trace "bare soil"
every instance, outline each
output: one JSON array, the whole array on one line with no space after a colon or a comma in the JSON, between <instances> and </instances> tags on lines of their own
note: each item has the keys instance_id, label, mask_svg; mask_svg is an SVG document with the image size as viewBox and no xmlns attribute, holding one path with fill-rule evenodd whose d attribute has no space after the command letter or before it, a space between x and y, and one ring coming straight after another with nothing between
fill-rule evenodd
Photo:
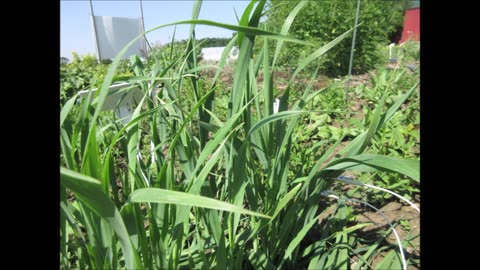
<instances>
[{"instance_id":1,"label":"bare soil","mask_svg":"<svg viewBox=\"0 0 480 270\"><path fill-rule=\"evenodd\" d=\"M397 225L395 228L399 237L402 241L407 238L411 238L420 234L420 214L413 207L404 205L400 203L392 201L379 209L389 220L392 224L400 222L400 220L404 220L408 221L409 226L405 227L401 225ZM362 237L366 239L378 237L377 236L379 232L388 230L390 227L386 220L378 213L362 207L357 207L354 212L357 218L357 222L360 223L371 222L373 224L360 229ZM406 259L420 259L420 237L416 237L411 240L409 245L404 246L404 250ZM397 246L397 241L392 230L386 238L386 241L390 244ZM386 253L378 253L371 263L374 267L385 257ZM413 270L420 269L420 264L410 264L408 269ZM420 207L419 203L415 203L416 207Z\"/></svg>"}]
</instances>

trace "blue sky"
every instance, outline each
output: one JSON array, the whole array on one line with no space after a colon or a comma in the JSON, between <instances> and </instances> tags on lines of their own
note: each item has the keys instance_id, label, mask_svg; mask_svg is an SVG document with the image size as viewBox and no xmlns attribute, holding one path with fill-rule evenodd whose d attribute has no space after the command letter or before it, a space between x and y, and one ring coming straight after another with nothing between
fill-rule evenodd
<instances>
[{"instance_id":1,"label":"blue sky","mask_svg":"<svg viewBox=\"0 0 480 270\"><path fill-rule=\"evenodd\" d=\"M82 55L89 54L96 54L92 28L90 18L90 8L89 1L85 0L71 1L73 0L60 0L60 52L61 56L72 59L72 51ZM143 14L144 18L145 30L148 30L156 26L177 21L191 19L192 10L194 1L188 1L142 0ZM231 24L237 24L234 8L239 16L239 18L250 1L240 0L221 1L213 0L203 0L199 18L214 21ZM138 0L108 1L100 1L92 0L93 11L95 16L108 16L140 18L140 4ZM197 39L208 37L231 37L232 31L220 28L200 25L195 27ZM151 44L159 43L164 44L169 42L172 38L174 27L165 27L147 34L147 38ZM180 25L176 27L175 39L186 39L190 25Z\"/></svg>"}]
</instances>

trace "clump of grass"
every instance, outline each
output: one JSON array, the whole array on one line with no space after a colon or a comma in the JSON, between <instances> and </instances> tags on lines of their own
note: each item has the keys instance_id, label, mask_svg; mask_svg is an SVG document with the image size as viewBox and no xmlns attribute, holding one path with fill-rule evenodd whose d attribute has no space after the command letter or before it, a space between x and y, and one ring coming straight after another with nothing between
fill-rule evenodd
<instances>
[{"instance_id":1,"label":"clump of grass","mask_svg":"<svg viewBox=\"0 0 480 270\"><path fill-rule=\"evenodd\" d=\"M345 217L341 215L334 234L325 233L318 239L305 239L307 234L324 210L318 206L323 194L344 171L391 170L418 178L418 162L392 160L385 156L365 154L371 139L416 88L417 82L384 111L385 95L380 99L367 130L359 135L344 148L341 157L330 158L341 142L341 138L328 148L304 174L291 177L292 133L301 116L310 113L304 107L314 95L310 93L315 73L301 96L292 104L287 104L297 75L314 60L322 57L331 48L350 35L352 30L342 34L304 59L293 73L281 98L278 113L273 112L274 94L272 75L278 55L286 41L312 46L316 45L287 36L291 22L306 3L300 2L285 21L281 33L274 33L257 28L267 1L251 1L239 20L239 25L230 25L198 19L202 1L197 1L194 6L192 19L159 26L148 32L170 25L191 24L190 37L185 50L179 58L156 58L152 68L146 68L137 56L131 58L136 80L144 95L127 124L111 123L100 113L119 62L128 47L124 48L112 63L100 89L91 105L88 97L75 106L76 96L66 102L61 111L61 137L62 155L60 200L61 208L60 247L61 268L117 268L140 269L217 268L226 269L293 268L322 265L335 268L348 266L348 249L332 247L329 239L336 238L340 244L348 243L347 235L352 229L345 226ZM229 95L226 120L222 121L215 114L219 77L226 63L226 52L222 56L213 79L208 85L200 81L199 72L210 67L197 64L198 47L194 34L195 24L231 29L237 32L225 51L238 44L240 50ZM154 160L139 156L143 136L148 136L153 146ZM257 57L252 58L252 49L257 39L263 39L263 49ZM152 96L151 91L161 81L165 90L157 96ZM188 101L178 96L186 91L193 93ZM256 78L262 70L263 84L257 87ZM78 235L82 241L69 241L69 235ZM76 195L73 203L67 199L70 192ZM80 112L74 116L69 114L74 106ZM274 46L275 52L272 60L269 53Z\"/></svg>"}]
</instances>

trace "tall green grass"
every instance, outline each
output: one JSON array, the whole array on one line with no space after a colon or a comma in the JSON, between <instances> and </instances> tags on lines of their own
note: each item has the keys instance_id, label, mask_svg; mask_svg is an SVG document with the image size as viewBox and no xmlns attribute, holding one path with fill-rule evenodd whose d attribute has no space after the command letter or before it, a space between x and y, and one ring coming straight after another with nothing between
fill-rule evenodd
<instances>
[{"instance_id":1,"label":"tall green grass","mask_svg":"<svg viewBox=\"0 0 480 270\"><path fill-rule=\"evenodd\" d=\"M76 106L76 95L62 106L60 132L62 165L61 170L60 264L62 269L108 269L112 268L143 269L214 268L218 269L329 268L347 269L350 252L346 247L349 233L361 227L347 227L344 204L340 203L334 214L341 222L335 225L335 233L324 231L318 239L310 239L306 236L324 210L319 205L326 200L321 193L332 186L334 179L347 170L391 170L404 173L415 179L419 178L418 162L410 161L393 162L384 156L364 154L372 138L416 88L416 84L391 106L384 110L385 96L380 100L368 130L349 143L341 156L329 159L343 140L337 140L316 162L308 174L295 178L290 177L292 133L301 115L309 112L302 109L310 101L313 80L317 74L313 74L301 98L291 105L287 102L294 89L295 77L311 62L320 57L350 34L352 30L341 35L306 58L294 72L281 99L278 113L273 113L274 89L272 70L284 43L291 42L312 46L316 45L289 37L288 33L292 20L305 3L301 1L285 22L281 33L273 33L258 28L266 2L252 0L242 15L237 26L197 19L202 1L195 1L191 20L162 25L149 31L171 25L190 24L191 28L187 49L180 58L158 57L152 69L145 67L137 56L131 58L138 86L144 91L144 98L136 107L131 121L125 126L101 111L118 64L128 46L115 58L93 102L88 104L89 97ZM238 44L240 50L230 94L227 119L222 122L215 114L215 95L218 91L219 79L226 64L226 52L222 56L213 79L208 84L200 82L199 71L210 67L197 64L198 46L195 40L195 25L206 25L238 31L226 49ZM146 147L141 141L147 135L154 145L155 162L140 151ZM253 59L252 50L257 39L263 39L263 51ZM152 89L161 81L166 91L160 91L158 96L151 96ZM186 91L193 94L190 103L179 97ZM261 71L264 78L263 85L257 86L256 79ZM274 49L276 54L270 60L268 51ZM71 114L73 107L79 113Z\"/></svg>"}]
</instances>

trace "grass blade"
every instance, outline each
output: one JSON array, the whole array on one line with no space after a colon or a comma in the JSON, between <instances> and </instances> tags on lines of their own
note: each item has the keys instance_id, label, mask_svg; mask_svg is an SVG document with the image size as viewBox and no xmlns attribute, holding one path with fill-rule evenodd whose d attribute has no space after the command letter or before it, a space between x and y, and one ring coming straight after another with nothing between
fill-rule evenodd
<instances>
[{"instance_id":1,"label":"grass blade","mask_svg":"<svg viewBox=\"0 0 480 270\"><path fill-rule=\"evenodd\" d=\"M295 18L298 13L308 2L306 1L300 1L291 12L285 21L280 32L280 34L285 35L287 35L290 28ZM273 60L272 66L271 67L273 71L275 64L276 60L278 57L283 46L284 42L283 40L279 40L276 47Z\"/></svg>"},{"instance_id":2,"label":"grass blade","mask_svg":"<svg viewBox=\"0 0 480 270\"><path fill-rule=\"evenodd\" d=\"M418 182L420 182L420 165L419 160L405 159L373 154L362 154L351 157L336 160L336 161L331 163L325 170L347 170L368 171L372 171L371 169L382 171L386 170L391 171L397 172L405 175L409 177Z\"/></svg>"},{"instance_id":3,"label":"grass blade","mask_svg":"<svg viewBox=\"0 0 480 270\"><path fill-rule=\"evenodd\" d=\"M68 169L61 167L60 170L61 181L64 185L75 193L77 198L87 205L91 210L107 221L115 232L119 240L125 259L126 267L130 269L139 268L143 268L138 253L134 248L120 214L116 207L103 191L100 181L90 177Z\"/></svg>"},{"instance_id":4,"label":"grass blade","mask_svg":"<svg viewBox=\"0 0 480 270\"><path fill-rule=\"evenodd\" d=\"M297 193L299 189L300 189L302 184L300 183L299 183L292 189L281 199L280 200L275 208L272 218L270 222L272 222L275 218L280 212L287 204Z\"/></svg>"},{"instance_id":5,"label":"grass blade","mask_svg":"<svg viewBox=\"0 0 480 270\"><path fill-rule=\"evenodd\" d=\"M401 261L400 258L395 250L392 250L386 255L380 263L378 263L374 269L376 270L387 269L402 269Z\"/></svg>"},{"instance_id":6,"label":"grass blade","mask_svg":"<svg viewBox=\"0 0 480 270\"><path fill-rule=\"evenodd\" d=\"M286 250L282 260L280 264L280 269L283 264L284 264L287 259L291 257L291 255L295 248L297 248L303 238L305 237L307 233L313 226L315 224L318 222L318 217L312 219L309 223L304 226L292 240L289 244Z\"/></svg>"},{"instance_id":7,"label":"grass blade","mask_svg":"<svg viewBox=\"0 0 480 270\"><path fill-rule=\"evenodd\" d=\"M251 0L247 7L245 9L240 20L238 22L240 26L248 26L250 15L257 0ZM245 35L243 32L239 32L238 35L238 46L240 47L243 41Z\"/></svg>"},{"instance_id":8,"label":"grass blade","mask_svg":"<svg viewBox=\"0 0 480 270\"><path fill-rule=\"evenodd\" d=\"M270 123L274 121L280 120L291 116L310 112L308 111L283 111L278 113L269 116L256 123L249 131L247 135L247 137L264 125Z\"/></svg>"},{"instance_id":9,"label":"grass blade","mask_svg":"<svg viewBox=\"0 0 480 270\"><path fill-rule=\"evenodd\" d=\"M348 36L355 28L356 27L354 27L336 38L320 48L311 54L300 63L297 68L293 74L291 78L291 83L300 71L301 71L309 64L314 60L318 58L324 54Z\"/></svg>"},{"instance_id":10,"label":"grass blade","mask_svg":"<svg viewBox=\"0 0 480 270\"><path fill-rule=\"evenodd\" d=\"M198 195L156 188L147 188L143 189L138 189L129 195L129 202L144 202L155 203L172 204L206 208L251 215L266 218L271 218L270 216L255 212L224 202L214 199Z\"/></svg>"},{"instance_id":11,"label":"grass blade","mask_svg":"<svg viewBox=\"0 0 480 270\"><path fill-rule=\"evenodd\" d=\"M78 94L76 94L64 104L61 110L60 115L60 126L62 126L67 116L70 112L77 98Z\"/></svg>"}]
</instances>

